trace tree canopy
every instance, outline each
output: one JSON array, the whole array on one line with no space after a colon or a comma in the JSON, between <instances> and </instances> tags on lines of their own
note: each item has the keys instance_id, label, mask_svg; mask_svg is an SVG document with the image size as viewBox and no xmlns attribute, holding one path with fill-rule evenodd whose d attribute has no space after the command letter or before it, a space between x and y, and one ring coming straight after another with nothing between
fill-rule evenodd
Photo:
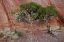
<instances>
[{"instance_id":1,"label":"tree canopy","mask_svg":"<svg viewBox=\"0 0 64 42\"><path fill-rule=\"evenodd\" d=\"M20 9L19 10L17 9L13 11L12 10L12 14L16 14L14 13L18 12L17 20L19 21L28 20L26 21L31 20L29 21L37 20L38 19L42 21L47 14L49 16L47 17L52 16L57 16L57 11L54 6L50 6L52 5L44 7L34 2L30 2L28 3L24 3L20 5Z\"/></svg>"}]
</instances>

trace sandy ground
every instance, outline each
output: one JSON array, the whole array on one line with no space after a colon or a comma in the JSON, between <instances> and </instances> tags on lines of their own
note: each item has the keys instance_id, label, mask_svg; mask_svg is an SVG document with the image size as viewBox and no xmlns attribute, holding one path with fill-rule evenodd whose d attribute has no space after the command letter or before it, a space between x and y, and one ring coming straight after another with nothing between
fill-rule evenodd
<instances>
[{"instance_id":1,"label":"sandy ground","mask_svg":"<svg viewBox=\"0 0 64 42\"><path fill-rule=\"evenodd\" d=\"M2 40L0 40L0 42L64 42L64 31L57 31L57 36L59 38L55 38L57 37L51 35L52 34L47 33L45 29L45 31L43 30L32 30L31 32L26 30L21 30L21 31L23 35L21 38L14 40L15 39L6 38Z\"/></svg>"}]
</instances>

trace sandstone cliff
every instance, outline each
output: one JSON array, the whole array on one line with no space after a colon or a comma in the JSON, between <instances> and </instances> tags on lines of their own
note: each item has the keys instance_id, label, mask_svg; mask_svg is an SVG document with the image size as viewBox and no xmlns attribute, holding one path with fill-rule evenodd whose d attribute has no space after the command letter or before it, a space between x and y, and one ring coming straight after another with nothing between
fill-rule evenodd
<instances>
[{"instance_id":1,"label":"sandstone cliff","mask_svg":"<svg viewBox=\"0 0 64 42\"><path fill-rule=\"evenodd\" d=\"M33 1L43 6L46 6L52 4L53 5L56 7L56 9L58 10L58 16L59 16L59 18L63 21L64 18L64 0L0 0L0 27L13 27L14 29L15 27L19 27L19 28L29 28L30 27L30 28L36 28L39 27L43 25L44 26L43 24L41 25L40 23L39 25L35 24L31 27L30 24L27 25L26 23L23 23L23 22L19 23L15 20L15 16L13 16L11 15L11 11L14 10L15 8L19 8L19 5L26 2L30 2L30 1ZM56 19L54 19L54 21L53 20L49 22L51 23L52 25L55 25L53 26L54 27L54 26L58 26L59 25ZM53 22L52 21L53 21ZM54 22L54 23L53 23Z\"/></svg>"}]
</instances>

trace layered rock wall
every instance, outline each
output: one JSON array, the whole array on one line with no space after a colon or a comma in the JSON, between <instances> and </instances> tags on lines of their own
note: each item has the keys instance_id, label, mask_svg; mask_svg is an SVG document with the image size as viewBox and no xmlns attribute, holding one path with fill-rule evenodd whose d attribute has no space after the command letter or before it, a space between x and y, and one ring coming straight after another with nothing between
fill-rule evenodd
<instances>
[{"instance_id":1,"label":"layered rock wall","mask_svg":"<svg viewBox=\"0 0 64 42\"><path fill-rule=\"evenodd\" d=\"M59 17L63 20L64 19L64 0L0 0L0 27L14 27L15 28L15 27L20 27L20 28L29 28L30 27L30 28L36 28L42 26L43 24L41 25L40 23L39 25L36 24L36 25L33 26L31 27L30 24L27 25L26 23L23 22L19 23L15 20L15 16L14 15L11 15L11 11L14 10L14 9L19 8L20 4L22 4L22 3L30 2L33 1L43 6L46 6L51 4L54 5L58 11L58 15L59 15ZM50 22L51 24L56 25L56 26L60 24L57 23L56 19L54 19L54 23L53 22ZM54 24L54 23L56 23Z\"/></svg>"}]
</instances>

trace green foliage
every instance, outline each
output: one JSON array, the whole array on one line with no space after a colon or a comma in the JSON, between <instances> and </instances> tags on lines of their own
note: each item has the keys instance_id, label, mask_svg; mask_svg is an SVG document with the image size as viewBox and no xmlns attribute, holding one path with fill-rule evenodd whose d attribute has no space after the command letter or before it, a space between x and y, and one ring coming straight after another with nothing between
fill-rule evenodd
<instances>
[{"instance_id":1,"label":"green foliage","mask_svg":"<svg viewBox=\"0 0 64 42\"><path fill-rule=\"evenodd\" d=\"M23 11L21 10L26 10L27 8L27 3L22 4L20 6L20 10Z\"/></svg>"},{"instance_id":2,"label":"green foliage","mask_svg":"<svg viewBox=\"0 0 64 42\"><path fill-rule=\"evenodd\" d=\"M3 32L0 31L0 37L3 37L4 36Z\"/></svg>"},{"instance_id":3,"label":"green foliage","mask_svg":"<svg viewBox=\"0 0 64 42\"><path fill-rule=\"evenodd\" d=\"M35 20L37 18L38 14L39 13L33 13L31 16L31 20Z\"/></svg>"},{"instance_id":4,"label":"green foliage","mask_svg":"<svg viewBox=\"0 0 64 42\"><path fill-rule=\"evenodd\" d=\"M30 17L31 21L32 20L38 19L43 20L43 16L46 14L46 10L45 7L43 7L40 5L34 2L28 2L30 3L21 4L20 7L21 10L25 10L30 14L31 14ZM31 13L32 12L32 15ZM26 17L27 17L27 16L26 15Z\"/></svg>"},{"instance_id":5,"label":"green foliage","mask_svg":"<svg viewBox=\"0 0 64 42\"><path fill-rule=\"evenodd\" d=\"M23 37L22 36L21 32L15 29L14 31L19 37Z\"/></svg>"},{"instance_id":6,"label":"green foliage","mask_svg":"<svg viewBox=\"0 0 64 42\"><path fill-rule=\"evenodd\" d=\"M37 10L37 3L33 2L29 2L31 3L28 3L28 11L33 11L33 12Z\"/></svg>"},{"instance_id":7,"label":"green foliage","mask_svg":"<svg viewBox=\"0 0 64 42\"><path fill-rule=\"evenodd\" d=\"M15 10L10 13L13 14L14 14L19 11L19 9L15 9Z\"/></svg>"},{"instance_id":8,"label":"green foliage","mask_svg":"<svg viewBox=\"0 0 64 42\"><path fill-rule=\"evenodd\" d=\"M19 32L16 34L20 37L22 37L22 36L21 32Z\"/></svg>"},{"instance_id":9,"label":"green foliage","mask_svg":"<svg viewBox=\"0 0 64 42\"><path fill-rule=\"evenodd\" d=\"M38 19L42 21L47 14L49 18L49 16L56 16L57 15L57 10L53 6L46 6L46 7L43 7L40 5L34 2L24 3L20 5L20 11L19 11L20 13L18 13L18 16L16 18L17 21L21 22L21 21L25 21L25 20L28 21L30 19L31 21L36 20ZM16 12L18 12L18 9L17 9L12 12L14 15ZM24 11L24 10L26 10ZM27 11L25 12L25 11ZM27 20L27 19L29 19ZM29 16L28 16L29 15ZM28 17L28 18L27 18Z\"/></svg>"},{"instance_id":10,"label":"green foliage","mask_svg":"<svg viewBox=\"0 0 64 42\"><path fill-rule=\"evenodd\" d=\"M14 32L17 33L19 32L15 29Z\"/></svg>"},{"instance_id":11,"label":"green foliage","mask_svg":"<svg viewBox=\"0 0 64 42\"><path fill-rule=\"evenodd\" d=\"M3 37L5 35L2 33L0 33L0 37Z\"/></svg>"},{"instance_id":12,"label":"green foliage","mask_svg":"<svg viewBox=\"0 0 64 42\"><path fill-rule=\"evenodd\" d=\"M17 39L21 37L22 37L22 35L21 31L20 31L16 29L13 31L10 30L10 28L5 28L4 30L0 29L0 37L6 36L12 38L13 39Z\"/></svg>"},{"instance_id":13,"label":"green foliage","mask_svg":"<svg viewBox=\"0 0 64 42\"><path fill-rule=\"evenodd\" d=\"M25 3L20 5L20 9L23 10L27 10L29 12L33 11L34 13L37 9L37 3L33 2L28 2L30 3Z\"/></svg>"},{"instance_id":14,"label":"green foliage","mask_svg":"<svg viewBox=\"0 0 64 42\"><path fill-rule=\"evenodd\" d=\"M62 28L58 28L58 30L64 30L64 27L60 27Z\"/></svg>"},{"instance_id":15,"label":"green foliage","mask_svg":"<svg viewBox=\"0 0 64 42\"><path fill-rule=\"evenodd\" d=\"M54 6L46 6L46 14L48 14L48 16L57 16L57 12L58 13L56 9L55 10Z\"/></svg>"},{"instance_id":16,"label":"green foliage","mask_svg":"<svg viewBox=\"0 0 64 42\"><path fill-rule=\"evenodd\" d=\"M26 14L22 12L22 13L19 14L16 18L16 19L18 22L23 21L24 21L26 17L25 15Z\"/></svg>"},{"instance_id":17,"label":"green foliage","mask_svg":"<svg viewBox=\"0 0 64 42\"><path fill-rule=\"evenodd\" d=\"M38 14L42 14L45 15L46 14L46 10L45 7L40 6L38 10L37 11Z\"/></svg>"},{"instance_id":18,"label":"green foliage","mask_svg":"<svg viewBox=\"0 0 64 42\"><path fill-rule=\"evenodd\" d=\"M40 7L37 11L39 15L38 16L38 17L41 22L44 18L46 14L46 10L45 7Z\"/></svg>"}]
</instances>

